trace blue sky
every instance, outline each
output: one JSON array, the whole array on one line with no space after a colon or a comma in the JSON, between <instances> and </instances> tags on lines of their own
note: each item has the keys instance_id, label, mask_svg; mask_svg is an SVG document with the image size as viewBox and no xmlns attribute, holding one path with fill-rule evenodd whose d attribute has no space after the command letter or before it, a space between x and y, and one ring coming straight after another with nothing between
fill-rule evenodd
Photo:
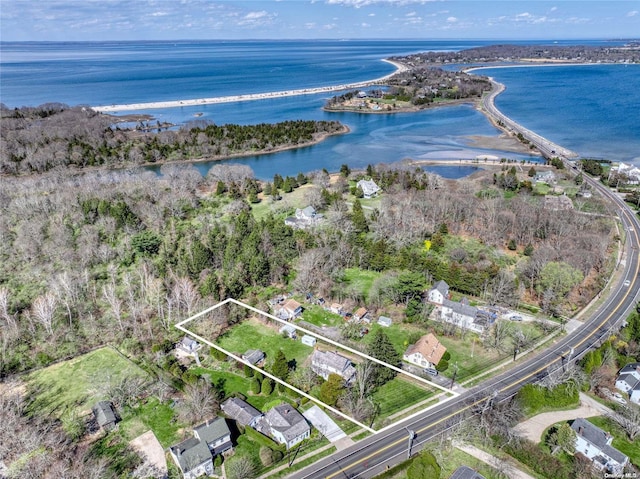
<instances>
[{"instance_id":1,"label":"blue sky","mask_svg":"<svg viewBox=\"0 0 640 479\"><path fill-rule=\"evenodd\" d=\"M396 38L441 39L537 39L640 38L640 0L614 1L565 0L561 1L513 0L492 1L476 0L461 1L453 0L264 0L242 1L205 0L0 0L0 39L7 41L161 40L170 39L237 39Z\"/></svg>"}]
</instances>

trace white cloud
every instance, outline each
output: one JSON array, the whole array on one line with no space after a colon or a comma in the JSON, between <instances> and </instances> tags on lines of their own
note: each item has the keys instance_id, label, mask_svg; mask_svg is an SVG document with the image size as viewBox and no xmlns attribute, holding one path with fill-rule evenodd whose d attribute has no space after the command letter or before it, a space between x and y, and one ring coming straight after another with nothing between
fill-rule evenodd
<instances>
[{"instance_id":1,"label":"white cloud","mask_svg":"<svg viewBox=\"0 0 640 479\"><path fill-rule=\"evenodd\" d=\"M447 18L447 22L452 23L456 23L458 20L459 19L453 16L451 16Z\"/></svg>"},{"instance_id":2,"label":"white cloud","mask_svg":"<svg viewBox=\"0 0 640 479\"><path fill-rule=\"evenodd\" d=\"M334 5L341 5L351 7L359 8L374 5L403 6L417 4L425 4L434 2L439 0L325 0L327 4Z\"/></svg>"},{"instance_id":3,"label":"white cloud","mask_svg":"<svg viewBox=\"0 0 640 479\"><path fill-rule=\"evenodd\" d=\"M639 12L636 10L632 10L634 11L629 11L626 16L628 17L632 17L637 16Z\"/></svg>"},{"instance_id":4,"label":"white cloud","mask_svg":"<svg viewBox=\"0 0 640 479\"><path fill-rule=\"evenodd\" d=\"M237 23L237 25L242 26L246 26L253 27L272 23L274 19L277 15L268 13L269 12L262 10L264 11L256 11L250 12L244 15Z\"/></svg>"},{"instance_id":5,"label":"white cloud","mask_svg":"<svg viewBox=\"0 0 640 479\"><path fill-rule=\"evenodd\" d=\"M555 6L553 7L551 7L549 11L552 12L553 12L557 11L557 7Z\"/></svg>"}]
</instances>

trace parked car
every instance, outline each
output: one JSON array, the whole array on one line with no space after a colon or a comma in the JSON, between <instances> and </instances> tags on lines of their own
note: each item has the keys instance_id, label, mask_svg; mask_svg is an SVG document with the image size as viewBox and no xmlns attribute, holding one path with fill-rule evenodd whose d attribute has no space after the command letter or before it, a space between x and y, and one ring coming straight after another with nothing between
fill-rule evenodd
<instances>
[{"instance_id":1,"label":"parked car","mask_svg":"<svg viewBox=\"0 0 640 479\"><path fill-rule=\"evenodd\" d=\"M436 376L438 375L438 371L434 368L425 368L424 371L424 373L434 376Z\"/></svg>"},{"instance_id":2,"label":"parked car","mask_svg":"<svg viewBox=\"0 0 640 479\"><path fill-rule=\"evenodd\" d=\"M514 314L510 316L510 320L513 321L521 321L523 320L522 316L515 314Z\"/></svg>"},{"instance_id":3,"label":"parked car","mask_svg":"<svg viewBox=\"0 0 640 479\"><path fill-rule=\"evenodd\" d=\"M626 398L625 400L620 393L616 392L611 395L611 399L614 401L619 403L620 404L627 404Z\"/></svg>"},{"instance_id":4,"label":"parked car","mask_svg":"<svg viewBox=\"0 0 640 479\"><path fill-rule=\"evenodd\" d=\"M630 286L630 280L625 280L623 284L626 287Z\"/></svg>"}]
</instances>

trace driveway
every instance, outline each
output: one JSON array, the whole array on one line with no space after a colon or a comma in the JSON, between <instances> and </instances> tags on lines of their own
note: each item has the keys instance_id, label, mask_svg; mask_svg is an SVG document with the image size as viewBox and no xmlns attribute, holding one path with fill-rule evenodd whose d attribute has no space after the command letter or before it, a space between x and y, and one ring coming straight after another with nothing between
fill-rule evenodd
<instances>
[{"instance_id":1,"label":"driveway","mask_svg":"<svg viewBox=\"0 0 640 479\"><path fill-rule=\"evenodd\" d=\"M536 443L540 442L543 432L552 425L558 422L576 419L577 418L584 418L604 415L612 412L609 408L605 406L583 393L580 393L580 406L574 410L559 411L539 414L515 426L514 431L517 434L530 440Z\"/></svg>"}]
</instances>

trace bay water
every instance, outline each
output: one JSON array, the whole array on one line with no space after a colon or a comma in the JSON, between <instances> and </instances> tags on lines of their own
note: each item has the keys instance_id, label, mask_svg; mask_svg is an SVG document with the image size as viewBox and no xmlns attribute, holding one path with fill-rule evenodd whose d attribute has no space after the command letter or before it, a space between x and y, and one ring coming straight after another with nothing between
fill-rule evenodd
<instances>
[{"instance_id":1,"label":"bay water","mask_svg":"<svg viewBox=\"0 0 640 479\"><path fill-rule=\"evenodd\" d=\"M364 81L391 73L395 67L379 60L394 55L403 55L427 50L454 51L492 43L487 41L358 40L349 41L214 41L51 43L0 43L0 101L9 107L57 102L70 104L101 105L176 100L308 88ZM220 123L247 124L295 119L338 120L350 127L350 134L332 137L315 146L268 155L229 160L251 166L259 178L271 178L275 172L284 175L324 168L335 172L344 162L354 168L382 162L392 163L406 158L456 160L487 154L521 160L533 160L530 156L476 147L471 138L475 136L496 136L500 133L471 105L450 106L413 113L385 114L329 113L321 109L329 94L310 95L212 105L149 110L134 113L149 113L159 120L180 124L197 119ZM640 65L599 65L593 66L514 68L482 70L477 73L491 75L508 88L497 100L499 109L526 127L584 156L640 163ZM204 174L211 164L198 163L197 168ZM604 44L599 41L575 41L570 43Z\"/></svg>"}]
</instances>

